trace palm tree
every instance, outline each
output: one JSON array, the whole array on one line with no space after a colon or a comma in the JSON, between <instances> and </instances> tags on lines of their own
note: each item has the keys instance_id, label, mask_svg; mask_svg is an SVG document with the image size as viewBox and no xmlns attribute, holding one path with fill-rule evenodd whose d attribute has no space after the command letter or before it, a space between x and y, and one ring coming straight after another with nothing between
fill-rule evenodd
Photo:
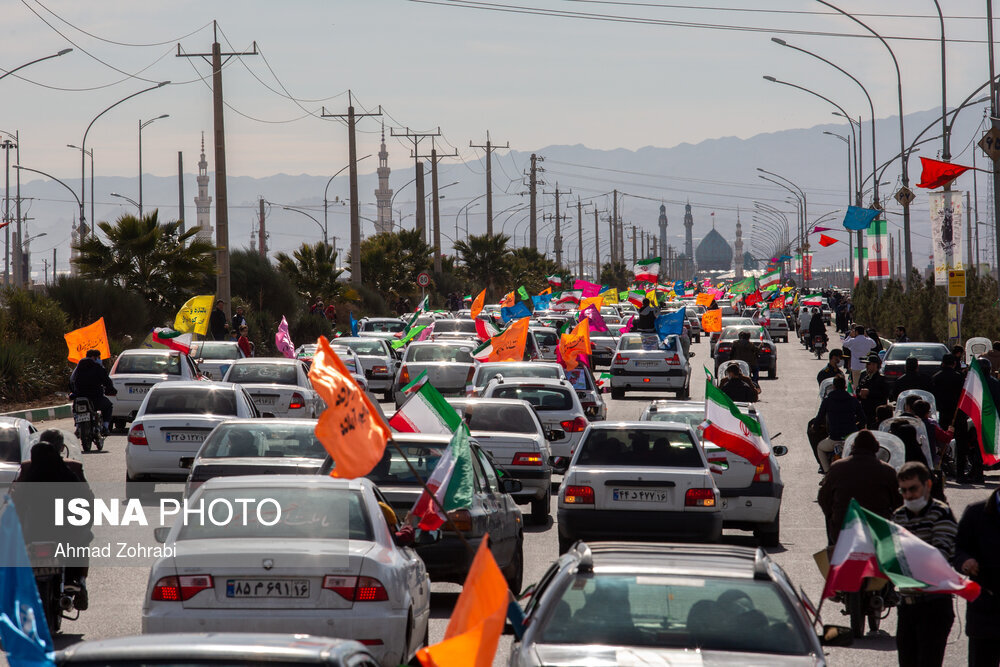
<instances>
[{"instance_id":1,"label":"palm tree","mask_svg":"<svg viewBox=\"0 0 1000 667\"><path fill-rule=\"evenodd\" d=\"M486 286L486 299L496 299L496 285L508 286L511 276L510 256L512 251L508 246L511 237L503 234L494 235L470 236L467 242L461 240L455 243L455 251L465 266L469 279L474 283L482 282Z\"/></svg>"},{"instance_id":2,"label":"palm tree","mask_svg":"<svg viewBox=\"0 0 1000 667\"><path fill-rule=\"evenodd\" d=\"M158 218L158 211L154 210L140 218L130 214L121 215L114 223L102 222L98 224L108 242L103 241L95 235L88 236L77 244L78 256L74 261L81 276L107 282L140 294L152 305L169 308L177 308L215 272L215 245L197 238L198 227L180 233L181 221L161 222Z\"/></svg>"},{"instance_id":3,"label":"palm tree","mask_svg":"<svg viewBox=\"0 0 1000 667\"><path fill-rule=\"evenodd\" d=\"M398 232L389 232L377 234L364 240L361 245L361 253L362 279L363 283L376 289L384 296L411 296L416 293L415 281L417 274L431 267L432 248L424 241L420 230L402 230Z\"/></svg>"},{"instance_id":4,"label":"palm tree","mask_svg":"<svg viewBox=\"0 0 1000 667\"><path fill-rule=\"evenodd\" d=\"M341 293L342 285L336 279L344 272L337 268L337 254L330 244L321 241L314 244L304 244L290 256L282 251L276 255L279 270L287 275L298 292L311 303L317 298L334 299Z\"/></svg>"}]
</instances>

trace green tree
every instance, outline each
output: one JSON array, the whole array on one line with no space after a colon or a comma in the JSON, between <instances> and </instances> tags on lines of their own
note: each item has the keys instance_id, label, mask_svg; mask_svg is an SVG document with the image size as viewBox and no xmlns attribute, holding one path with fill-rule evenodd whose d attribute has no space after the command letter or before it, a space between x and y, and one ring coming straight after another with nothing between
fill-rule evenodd
<instances>
[{"instance_id":1,"label":"green tree","mask_svg":"<svg viewBox=\"0 0 1000 667\"><path fill-rule=\"evenodd\" d=\"M631 281L631 276L627 275L626 265L622 262L617 262L613 263L605 263L602 267L600 277L600 282L604 285L610 285L620 289L628 285Z\"/></svg>"},{"instance_id":2,"label":"green tree","mask_svg":"<svg viewBox=\"0 0 1000 667\"><path fill-rule=\"evenodd\" d=\"M250 340L254 343L257 356L262 356L274 349L274 335L283 315L293 328L303 317L309 306L298 293L288 277L267 259L254 250L242 249L231 253L230 260L232 307L243 306L248 324ZM320 318L312 318L321 324L326 323ZM329 333L329 324L321 332Z\"/></svg>"},{"instance_id":3,"label":"green tree","mask_svg":"<svg viewBox=\"0 0 1000 667\"><path fill-rule=\"evenodd\" d=\"M418 230L402 230L398 232L388 232L369 237L361 243L362 284L375 288L392 302L399 297L413 297L417 292L416 279L417 273L431 269L433 249L423 240L422 235Z\"/></svg>"},{"instance_id":4,"label":"green tree","mask_svg":"<svg viewBox=\"0 0 1000 667\"><path fill-rule=\"evenodd\" d=\"M460 240L455 243L456 253L464 265L470 284L483 284L487 291L486 300L497 299L497 288L507 289L512 277L510 260L511 250L508 246L511 237L503 234L493 235L470 236L467 242Z\"/></svg>"},{"instance_id":5,"label":"green tree","mask_svg":"<svg viewBox=\"0 0 1000 667\"><path fill-rule=\"evenodd\" d=\"M181 233L179 221L161 222L158 218L158 211L154 210L140 218L130 214L123 215L114 223L102 222L98 224L108 242L90 234L76 245L79 253L75 263L82 277L100 280L140 294L152 305L170 310L177 308L215 272L215 245L196 238L197 227Z\"/></svg>"},{"instance_id":6,"label":"green tree","mask_svg":"<svg viewBox=\"0 0 1000 667\"><path fill-rule=\"evenodd\" d=\"M305 243L290 256L286 253L280 251L276 256L279 270L286 275L300 295L310 303L319 298L329 301L338 297L343 287L337 280L342 272L337 266L337 254L330 244L321 241L314 244Z\"/></svg>"},{"instance_id":7,"label":"green tree","mask_svg":"<svg viewBox=\"0 0 1000 667\"><path fill-rule=\"evenodd\" d=\"M549 259L537 251L525 247L512 250L508 260L513 281L512 285L516 286L523 285L531 294L536 294L548 286L547 277L559 273L559 268L554 261Z\"/></svg>"}]
</instances>

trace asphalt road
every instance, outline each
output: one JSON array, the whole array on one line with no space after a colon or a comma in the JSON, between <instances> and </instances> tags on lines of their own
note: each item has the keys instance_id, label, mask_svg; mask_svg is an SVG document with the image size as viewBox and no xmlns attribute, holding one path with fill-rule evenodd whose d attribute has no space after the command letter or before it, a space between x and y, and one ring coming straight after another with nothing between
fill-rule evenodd
<instances>
[{"instance_id":1,"label":"asphalt road","mask_svg":"<svg viewBox=\"0 0 1000 667\"><path fill-rule=\"evenodd\" d=\"M819 477L805 434L805 424L814 415L819 403L815 376L822 365L793 340L787 344L778 344L778 380L762 379L760 408L771 434L779 434L774 443L787 445L790 453L779 461L785 485L781 522L781 546L768 550L796 583L818 604L823 582L811 555L825 546L823 515L815 501ZM91 607L74 622L65 622L56 642L58 648L83 640L139 634L140 612L147 579L146 568L93 568L89 580ZM828 656L832 665L895 665L895 611L882 624L887 636L857 640L852 647L831 649ZM538 580L558 553L555 525L542 528L527 526L525 544L525 586ZM124 435L110 437L103 452L85 455L84 464L90 482L119 482L124 479ZM432 642L441 640L460 587L452 584L434 584L430 638ZM945 664L966 664L967 641L964 635L964 602L955 600L958 617L952 630ZM657 395L629 395L625 400L610 401L608 417L613 420L636 419L648 401ZM947 497L957 517L968 503L983 499L990 492L981 487L948 485ZM694 346L692 398L703 398L702 364L710 364L706 339ZM838 605L826 604L822 610L826 623L850 624ZM751 534L738 531L726 531L723 541L734 544L755 545ZM495 664L507 664L512 637L503 636ZM69 419L51 423L70 431L73 427ZM995 488L999 479L994 475L987 477L989 489ZM180 485L163 484L158 490L180 490ZM553 496L553 518L556 512L556 502Z\"/></svg>"}]
</instances>

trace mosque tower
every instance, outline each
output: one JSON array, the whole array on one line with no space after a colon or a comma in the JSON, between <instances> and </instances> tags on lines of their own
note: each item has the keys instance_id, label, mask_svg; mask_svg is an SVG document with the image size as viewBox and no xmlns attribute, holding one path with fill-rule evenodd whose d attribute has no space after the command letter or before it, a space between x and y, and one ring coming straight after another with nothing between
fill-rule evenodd
<instances>
[{"instance_id":1,"label":"mosque tower","mask_svg":"<svg viewBox=\"0 0 1000 667\"><path fill-rule=\"evenodd\" d=\"M377 171L379 186L375 193L377 209L376 233L392 232L392 216L391 203L393 191L389 186L390 169L387 163L388 156L384 136L384 126L383 124L381 144L379 154L379 164Z\"/></svg>"},{"instance_id":2,"label":"mosque tower","mask_svg":"<svg viewBox=\"0 0 1000 667\"><path fill-rule=\"evenodd\" d=\"M743 271L744 271L743 252L742 229L739 214L739 209L737 209L737 218L734 247L735 261L735 276L736 280L742 280L744 276Z\"/></svg>"},{"instance_id":3,"label":"mosque tower","mask_svg":"<svg viewBox=\"0 0 1000 667\"><path fill-rule=\"evenodd\" d=\"M685 204L684 224L685 232L685 254L688 259L693 261L694 257L693 236L693 220L692 209L690 203Z\"/></svg>"},{"instance_id":4,"label":"mosque tower","mask_svg":"<svg viewBox=\"0 0 1000 667\"><path fill-rule=\"evenodd\" d=\"M665 205L661 204L660 209L658 222L659 232L659 251L663 257L667 254L667 228L668 222Z\"/></svg>"},{"instance_id":5,"label":"mosque tower","mask_svg":"<svg viewBox=\"0 0 1000 667\"><path fill-rule=\"evenodd\" d=\"M212 197L208 195L209 178L207 169L208 165L205 154L204 139L204 133L202 133L200 160L198 164L199 172L197 177L198 195L194 200L196 207L196 218L198 230L195 238L214 244L214 229L211 224L211 211Z\"/></svg>"}]
</instances>

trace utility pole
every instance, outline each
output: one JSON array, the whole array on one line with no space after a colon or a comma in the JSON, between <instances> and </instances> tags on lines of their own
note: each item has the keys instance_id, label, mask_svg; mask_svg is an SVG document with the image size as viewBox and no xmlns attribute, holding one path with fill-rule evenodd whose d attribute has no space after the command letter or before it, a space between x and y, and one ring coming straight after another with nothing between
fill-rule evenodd
<instances>
[{"instance_id":1,"label":"utility pole","mask_svg":"<svg viewBox=\"0 0 1000 667\"><path fill-rule=\"evenodd\" d=\"M358 199L358 183L356 137L356 122L358 118L382 116L381 108L375 113L356 114L353 105L352 93L349 89L349 104L347 114L327 114L324 106L320 116L324 118L330 117L334 118L347 119L349 139L350 209L351 225L350 233L351 241L351 282L358 285L362 284L361 268L360 237L360 203Z\"/></svg>"},{"instance_id":2,"label":"utility pole","mask_svg":"<svg viewBox=\"0 0 1000 667\"><path fill-rule=\"evenodd\" d=\"M542 192L547 195L551 194L555 196L555 228L554 247L556 258L556 263L560 270L562 269L562 239L560 231L560 191L557 181L554 192ZM561 193L564 194L572 194L572 190Z\"/></svg>"},{"instance_id":3,"label":"utility pole","mask_svg":"<svg viewBox=\"0 0 1000 667\"><path fill-rule=\"evenodd\" d=\"M636 232L636 228L634 224L630 227L632 227L632 263L635 264L637 257Z\"/></svg>"},{"instance_id":4,"label":"utility pole","mask_svg":"<svg viewBox=\"0 0 1000 667\"><path fill-rule=\"evenodd\" d=\"M578 275L582 278L584 271L584 267L583 260L584 256L583 249L583 237L582 214L582 204L578 195L577 213L578 215Z\"/></svg>"},{"instance_id":5,"label":"utility pole","mask_svg":"<svg viewBox=\"0 0 1000 667\"><path fill-rule=\"evenodd\" d=\"M5 234L4 279L4 287L10 286L11 270L11 252L9 178L9 153L11 148L16 148L16 144L9 139L5 139L0 145L4 149L6 161L5 176L5 191L4 198L3 219ZM20 245L14 253L14 284L20 286L20 273L19 269ZM16 236L19 240L21 236L20 220L18 220Z\"/></svg>"},{"instance_id":6,"label":"utility pole","mask_svg":"<svg viewBox=\"0 0 1000 667\"><path fill-rule=\"evenodd\" d=\"M616 262L615 240L616 236L615 222L613 216L609 216L608 220L609 224L609 263L613 266Z\"/></svg>"},{"instance_id":7,"label":"utility pole","mask_svg":"<svg viewBox=\"0 0 1000 667\"><path fill-rule=\"evenodd\" d=\"M596 278L595 282L600 282L601 267L600 256L600 238L598 214L598 211L595 205L594 214L595 244L595 254Z\"/></svg>"},{"instance_id":8,"label":"utility pole","mask_svg":"<svg viewBox=\"0 0 1000 667\"><path fill-rule=\"evenodd\" d=\"M390 128L391 137L404 137L412 143L411 157L415 158L415 188L417 200L416 211L416 229L420 231L423 241L427 241L425 212L424 205L425 188L424 183L424 166L419 156L419 142L426 138L440 136L440 128L435 132L413 132L407 127L404 132L398 133L394 129Z\"/></svg>"},{"instance_id":9,"label":"utility pole","mask_svg":"<svg viewBox=\"0 0 1000 667\"><path fill-rule=\"evenodd\" d=\"M537 252L537 185L545 182L537 180L537 171L545 171L537 167L537 161L544 161L543 157L532 154L529 178L530 211L529 216L529 248Z\"/></svg>"},{"instance_id":10,"label":"utility pole","mask_svg":"<svg viewBox=\"0 0 1000 667\"><path fill-rule=\"evenodd\" d=\"M457 157L458 153L457 148L453 154L438 155L432 137L432 149L430 155L418 156L418 158L429 158L431 162L432 192L432 213L434 229L433 238L433 270L435 274L440 274L442 270L440 220L439 201L438 172L437 165L440 160L447 157Z\"/></svg>"},{"instance_id":11,"label":"utility pole","mask_svg":"<svg viewBox=\"0 0 1000 667\"><path fill-rule=\"evenodd\" d=\"M178 217L180 234L185 233L185 222L184 224L185 214L184 185L183 180L183 161L182 152L178 150L178 182L179 206Z\"/></svg>"},{"instance_id":12,"label":"utility pole","mask_svg":"<svg viewBox=\"0 0 1000 667\"><path fill-rule=\"evenodd\" d=\"M183 54L178 43L177 57L197 57L205 59L211 58L214 124L216 213L217 276L216 299L223 299L227 321L231 317L228 210L226 159L224 119L224 101L222 81L223 56L227 58L258 54L255 40L251 51L245 52L222 53L218 39L217 22L213 21L213 42L210 53L192 54Z\"/></svg>"},{"instance_id":13,"label":"utility pole","mask_svg":"<svg viewBox=\"0 0 1000 667\"><path fill-rule=\"evenodd\" d=\"M619 262L624 263L624 248L622 234L623 230L619 223L618 214L618 209L617 188L613 192L613 203L612 226L613 231L612 240L612 262Z\"/></svg>"},{"instance_id":14,"label":"utility pole","mask_svg":"<svg viewBox=\"0 0 1000 667\"><path fill-rule=\"evenodd\" d=\"M265 201L262 196L259 201L259 221L258 230L259 236L258 243L259 253L262 258L267 259L267 237L265 227Z\"/></svg>"},{"instance_id":15,"label":"utility pole","mask_svg":"<svg viewBox=\"0 0 1000 667\"><path fill-rule=\"evenodd\" d=\"M470 139L469 147L473 148L485 149L486 161L486 194L487 236L493 236L493 217L491 165L491 155L492 151L498 148L509 148L509 142L504 146L497 146L492 144L490 138L489 130L487 130L487 139L485 145L474 145Z\"/></svg>"}]
</instances>

